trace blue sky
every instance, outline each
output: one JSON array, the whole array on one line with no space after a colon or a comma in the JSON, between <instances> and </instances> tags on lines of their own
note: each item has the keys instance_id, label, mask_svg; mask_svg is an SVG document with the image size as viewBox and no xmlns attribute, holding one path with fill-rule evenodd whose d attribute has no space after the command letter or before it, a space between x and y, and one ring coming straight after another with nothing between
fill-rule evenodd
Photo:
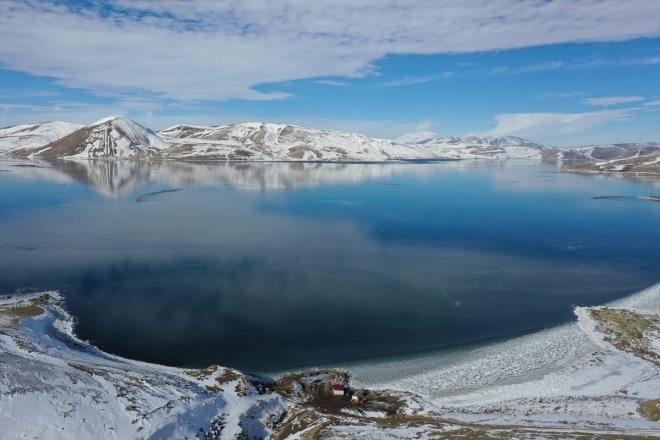
<instances>
[{"instance_id":1,"label":"blue sky","mask_svg":"<svg viewBox=\"0 0 660 440\"><path fill-rule=\"evenodd\" d=\"M410 132L430 130L445 135L515 135L552 145L652 141L660 141L660 2L649 0L514 1L510 0L458 2L449 0L434 2L347 1L205 2L118 0L114 1L1 1L0 7L0 126L49 120L89 123L111 114L122 114L156 130L177 123L213 125L250 120L293 123L313 127L355 131L375 136L393 138Z\"/></svg>"}]
</instances>

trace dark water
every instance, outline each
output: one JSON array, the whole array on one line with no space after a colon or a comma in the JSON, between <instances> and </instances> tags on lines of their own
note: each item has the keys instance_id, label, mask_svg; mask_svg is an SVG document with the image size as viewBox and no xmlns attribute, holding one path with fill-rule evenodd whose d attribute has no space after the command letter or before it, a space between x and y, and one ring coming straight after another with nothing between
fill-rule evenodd
<instances>
[{"instance_id":1,"label":"dark water","mask_svg":"<svg viewBox=\"0 0 660 440\"><path fill-rule=\"evenodd\" d=\"M516 162L450 162L403 164L184 164L132 162L32 163L34 167L4 159L0 165L0 292L58 289L66 296L66 306L77 319L77 333L105 350L126 357L172 365L201 367L217 363L260 373L439 348L533 331L572 319L572 306L599 304L633 292L660 280L660 203L633 198L660 192L657 184L559 173L555 166Z\"/></svg>"}]
</instances>

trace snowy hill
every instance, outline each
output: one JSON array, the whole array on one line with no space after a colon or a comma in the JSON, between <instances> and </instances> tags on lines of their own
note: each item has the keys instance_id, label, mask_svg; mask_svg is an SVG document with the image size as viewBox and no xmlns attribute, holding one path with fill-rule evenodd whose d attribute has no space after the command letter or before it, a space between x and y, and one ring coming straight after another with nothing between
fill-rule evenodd
<instances>
[{"instance_id":1,"label":"snowy hill","mask_svg":"<svg viewBox=\"0 0 660 440\"><path fill-rule=\"evenodd\" d=\"M562 170L566 171L590 173L598 173L602 172L611 173L619 173L660 174L660 146L648 154L643 154L647 151L642 151L640 154L632 156L607 160L601 160L591 163L585 163L563 167Z\"/></svg>"},{"instance_id":2,"label":"snowy hill","mask_svg":"<svg viewBox=\"0 0 660 440\"><path fill-rule=\"evenodd\" d=\"M412 133L392 140L371 137L356 133L306 128L288 124L249 122L210 127L190 125L177 125L155 132L133 121L114 115L86 126L58 122L17 126L0 129L0 151L17 156L84 159L97 158L149 158L179 160L282 161L312 161L381 162L395 160L472 159L528 159L552 161L574 161L595 162L631 158L650 154L660 149L659 143L599 145L570 148L548 147L516 136L497 136L483 137L472 135L447 137L431 132Z\"/></svg>"},{"instance_id":3,"label":"snowy hill","mask_svg":"<svg viewBox=\"0 0 660 440\"><path fill-rule=\"evenodd\" d=\"M399 142L371 137L355 133L303 128L294 125L253 122L247 122L215 127L205 127L178 125L159 131L158 135L172 144L170 158L193 159L219 159L267 160L344 161L383 161L397 159L418 159L443 158L442 152L429 150L421 146L404 144Z\"/></svg>"},{"instance_id":4,"label":"snowy hill","mask_svg":"<svg viewBox=\"0 0 660 440\"><path fill-rule=\"evenodd\" d=\"M17 125L0 129L0 152L8 153L6 152L17 153L24 149L29 150L42 147L67 135L83 127L82 125L56 121L50 122L33 124Z\"/></svg>"},{"instance_id":5,"label":"snowy hill","mask_svg":"<svg viewBox=\"0 0 660 440\"><path fill-rule=\"evenodd\" d=\"M447 137L439 135L433 132L426 131L408 134L398 138L394 141L415 146L422 146L446 157L465 159L472 158L488 158L507 159L511 158L524 159L540 159L542 154L543 145L514 136L492 137L480 137L476 135L468 135L464 137Z\"/></svg>"},{"instance_id":6,"label":"snowy hill","mask_svg":"<svg viewBox=\"0 0 660 440\"><path fill-rule=\"evenodd\" d=\"M3 366L0 376L0 438L75 439L109 439L184 438L195 439L222 438L264 438L275 431L276 425L286 414L288 404L280 395L273 393L265 394L255 384L252 378L238 371L213 365L202 370L186 370L132 361L105 353L76 338L72 332L73 320L60 306L61 298L56 291L0 298L0 362ZM15 311L25 311L27 307L34 311L20 326Z\"/></svg>"},{"instance_id":7,"label":"snowy hill","mask_svg":"<svg viewBox=\"0 0 660 440\"><path fill-rule=\"evenodd\" d=\"M463 140L468 143L478 145L484 145L508 147L525 147L533 149L540 149L544 148L544 145L515 136L491 136L481 137L474 135L468 135L463 138Z\"/></svg>"},{"instance_id":8,"label":"snowy hill","mask_svg":"<svg viewBox=\"0 0 660 440\"><path fill-rule=\"evenodd\" d=\"M162 153L168 150L169 145L161 139L152 131L133 121L117 116L112 116L80 128L44 145L21 149L19 155L27 156L31 155L48 158L79 158L83 159L105 157L121 157L128 158L151 157L160 157Z\"/></svg>"},{"instance_id":9,"label":"snowy hill","mask_svg":"<svg viewBox=\"0 0 660 440\"><path fill-rule=\"evenodd\" d=\"M396 139L396 141L407 144L422 145L441 145L462 143L462 139L459 137L446 137L430 131L423 131L421 132L417 132L404 135Z\"/></svg>"},{"instance_id":10,"label":"snowy hill","mask_svg":"<svg viewBox=\"0 0 660 440\"><path fill-rule=\"evenodd\" d=\"M406 379L389 382L378 378L374 389L353 388L367 398L357 409L348 398L328 396L332 386L339 383L350 389L350 374L340 370L312 370L287 374L274 379L247 374L214 364L202 369L183 369L130 360L109 354L74 336L74 318L62 307L63 297L55 291L0 296L0 419L2 438L73 439L323 439L511 438L512 429L534 433L534 438L560 439L582 431L594 438L652 438L657 432L654 409L657 401L659 352L658 305L660 283L605 307L576 307L577 321L482 347L468 349L467 355L447 364L442 362L421 373L413 367ZM548 368L546 353L559 353L566 359ZM426 390L449 389L464 380L455 393L430 393ZM373 375L379 375L374 365L362 365ZM517 373L514 381L502 381L499 377L512 378L511 370ZM504 363L509 368L493 368Z\"/></svg>"},{"instance_id":11,"label":"snowy hill","mask_svg":"<svg viewBox=\"0 0 660 440\"><path fill-rule=\"evenodd\" d=\"M660 143L654 142L648 143L628 143L605 145L592 145L580 147L568 148L560 148L556 147L548 148L544 151L542 156L544 160L559 161L580 161L599 162L638 157L651 154L660 150Z\"/></svg>"}]
</instances>

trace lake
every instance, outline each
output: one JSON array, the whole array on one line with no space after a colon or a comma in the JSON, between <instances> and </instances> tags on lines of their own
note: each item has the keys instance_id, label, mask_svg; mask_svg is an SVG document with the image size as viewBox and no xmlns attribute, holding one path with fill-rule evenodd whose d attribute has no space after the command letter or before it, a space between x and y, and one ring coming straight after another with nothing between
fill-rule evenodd
<instances>
[{"instance_id":1,"label":"lake","mask_svg":"<svg viewBox=\"0 0 660 440\"><path fill-rule=\"evenodd\" d=\"M202 367L215 363L257 373L266 373L452 348L525 334L573 320L573 306L601 304L642 289L660 280L660 203L634 198L658 193L658 180L644 183L612 177L560 173L556 165L519 161L457 161L377 164L297 163L183 163L134 161L26 162L0 159L0 292L59 290L65 297L65 307L76 317L76 334L106 351L129 358L175 366Z\"/></svg>"}]
</instances>

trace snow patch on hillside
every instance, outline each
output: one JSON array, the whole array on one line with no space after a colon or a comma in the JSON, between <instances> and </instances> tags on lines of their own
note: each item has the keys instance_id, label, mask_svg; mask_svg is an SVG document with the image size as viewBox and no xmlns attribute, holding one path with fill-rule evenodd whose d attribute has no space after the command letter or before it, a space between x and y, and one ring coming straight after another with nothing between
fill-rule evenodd
<instances>
[{"instance_id":1,"label":"snow patch on hillside","mask_svg":"<svg viewBox=\"0 0 660 440\"><path fill-rule=\"evenodd\" d=\"M101 119L87 128L89 133L83 141L85 147L82 152L64 157L73 158L122 157L133 158L151 156L157 150L165 151L169 148L169 144L163 140L152 131L133 121L117 116Z\"/></svg>"},{"instance_id":2,"label":"snow patch on hillside","mask_svg":"<svg viewBox=\"0 0 660 440\"><path fill-rule=\"evenodd\" d=\"M307 161L381 161L444 158L442 152L432 151L416 146L408 145L388 140L370 137L355 133L325 130L310 129L287 124L277 124L254 122L246 122L216 127L174 126L157 133L174 146L170 157L189 159L217 158L252 160Z\"/></svg>"},{"instance_id":3,"label":"snow patch on hillside","mask_svg":"<svg viewBox=\"0 0 660 440\"><path fill-rule=\"evenodd\" d=\"M490 137L480 137L476 135L468 135L464 137L445 137L429 131L424 131L405 135L396 139L396 142L417 146L423 146L429 151L441 152L446 157L465 159L540 159L542 155L543 145L514 136Z\"/></svg>"},{"instance_id":4,"label":"snow patch on hillside","mask_svg":"<svg viewBox=\"0 0 660 440\"><path fill-rule=\"evenodd\" d=\"M287 404L278 394L260 394L245 375L234 370L218 367L201 370L184 370L123 359L103 352L72 335L72 318L58 305L59 295L51 291L37 294L6 296L0 300L0 418L2 438L100 438L117 439L140 438L204 438L207 433L224 438L265 438L285 415ZM36 300L42 308L43 313L28 317L16 324L12 317L16 310L22 311Z\"/></svg>"},{"instance_id":5,"label":"snow patch on hillside","mask_svg":"<svg viewBox=\"0 0 660 440\"><path fill-rule=\"evenodd\" d=\"M10 152L21 149L30 149L42 147L71 133L84 126L65 122L54 121L40 124L29 124L12 126L0 129L0 152Z\"/></svg>"}]
</instances>

